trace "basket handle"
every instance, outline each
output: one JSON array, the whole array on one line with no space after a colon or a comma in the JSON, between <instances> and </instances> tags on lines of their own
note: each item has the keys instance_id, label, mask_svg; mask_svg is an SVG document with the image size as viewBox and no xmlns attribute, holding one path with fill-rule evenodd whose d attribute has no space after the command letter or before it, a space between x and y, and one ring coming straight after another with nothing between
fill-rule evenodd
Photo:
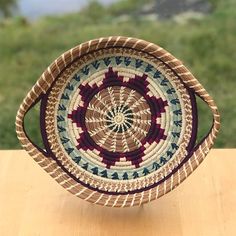
<instances>
[{"instance_id":1,"label":"basket handle","mask_svg":"<svg viewBox=\"0 0 236 236\"><path fill-rule=\"evenodd\" d=\"M15 123L17 136L24 149L38 162L44 159L49 159L49 155L46 151L41 148L30 139L25 130L24 124L24 120L25 116L30 109L37 103L41 100L43 95L46 94L47 89L49 88L49 84L45 82L45 78L41 77L40 78L37 82L28 93L27 95L20 106L16 116L16 121Z\"/></svg>"},{"instance_id":2,"label":"basket handle","mask_svg":"<svg viewBox=\"0 0 236 236\"><path fill-rule=\"evenodd\" d=\"M196 144L192 154L193 156L202 157L203 160L213 145L220 128L220 117L217 106L212 98L207 92L204 88L195 77L192 76L191 80L187 81L184 81L190 88L194 90L196 95L202 99L209 107L212 113L213 117L212 125L209 131L206 135L205 137L204 137Z\"/></svg>"}]
</instances>

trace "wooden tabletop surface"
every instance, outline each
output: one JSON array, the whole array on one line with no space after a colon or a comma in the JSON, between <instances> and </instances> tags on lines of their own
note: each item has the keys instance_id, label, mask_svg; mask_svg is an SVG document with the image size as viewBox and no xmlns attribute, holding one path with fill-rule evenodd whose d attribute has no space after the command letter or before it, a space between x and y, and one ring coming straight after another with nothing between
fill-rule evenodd
<instances>
[{"instance_id":1,"label":"wooden tabletop surface","mask_svg":"<svg viewBox=\"0 0 236 236\"><path fill-rule=\"evenodd\" d=\"M211 151L207 158L197 169L194 173L190 176L177 188L173 191L157 200L145 205L142 207L138 207L119 209L103 207L88 203L74 196L65 190L60 186L33 161L26 152L21 150L9 151L0 151L0 236L20 235L25 236L31 235L54 236L64 235L68 236L75 235L83 236L96 235L107 236L124 235L142 235L174 236L178 235L191 236L219 235L226 236L232 236L236 235L236 149L216 149Z\"/></svg>"}]
</instances>

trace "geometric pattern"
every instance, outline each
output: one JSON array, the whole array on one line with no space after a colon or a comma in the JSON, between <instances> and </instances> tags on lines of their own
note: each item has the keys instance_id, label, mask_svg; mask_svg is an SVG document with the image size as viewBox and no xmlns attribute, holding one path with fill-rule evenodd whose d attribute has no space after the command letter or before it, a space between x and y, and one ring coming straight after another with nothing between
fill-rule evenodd
<instances>
[{"instance_id":1,"label":"geometric pattern","mask_svg":"<svg viewBox=\"0 0 236 236\"><path fill-rule=\"evenodd\" d=\"M182 120L182 109L178 92L160 71L156 69L150 64L143 60L130 57L117 56L115 57L107 57L93 61L74 74L62 93L58 108L58 113L57 117L59 134L62 145L67 153L76 164L85 170L93 174L104 178L125 180L128 179L135 179L149 174L156 171L170 160L178 151L179 143L182 141L180 136L183 123ZM148 159L146 154L150 149L150 144L164 148L158 148L163 151ZM66 128L68 123L72 124L70 131ZM93 153L93 157L89 156L88 152ZM72 107L73 101L77 101ZM165 142L168 136L168 142Z\"/></svg>"},{"instance_id":2,"label":"geometric pattern","mask_svg":"<svg viewBox=\"0 0 236 236\"><path fill-rule=\"evenodd\" d=\"M74 110L68 116L77 126L83 130L78 141L77 149L89 150L97 149L100 153L103 163L109 168L122 158L124 158L132 163L135 167L139 167L145 150L144 144L154 142L158 143L162 139L166 139L166 135L164 135L164 131L156 121L157 118L161 117L161 113L165 112L165 106L167 106L167 101L163 101L161 98L151 97L148 95L148 91L146 79L147 77L145 74L141 77L136 75L135 77L126 82L123 76L118 76L118 72L113 71L111 67L106 72L100 86L89 86L88 84L79 86L79 91L83 105L78 107ZM91 112L87 111L88 106L93 107L94 112L93 117ZM126 113L119 109L126 107ZM141 95L133 89L137 87ZM126 114L131 114L130 119ZM110 151L110 147L116 150ZM107 122L112 124L108 127ZM113 115L115 117L107 120L108 117L112 118ZM116 114L112 110L117 110Z\"/></svg>"}]
</instances>

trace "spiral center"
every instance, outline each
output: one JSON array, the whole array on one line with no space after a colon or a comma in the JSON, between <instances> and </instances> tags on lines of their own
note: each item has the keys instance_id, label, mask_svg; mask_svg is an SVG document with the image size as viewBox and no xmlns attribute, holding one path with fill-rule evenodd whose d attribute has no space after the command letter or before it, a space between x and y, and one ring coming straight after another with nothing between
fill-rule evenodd
<instances>
[{"instance_id":1,"label":"spiral center","mask_svg":"<svg viewBox=\"0 0 236 236\"><path fill-rule=\"evenodd\" d=\"M124 123L125 121L125 117L123 113L117 113L114 117L113 119L115 123L119 125Z\"/></svg>"}]
</instances>

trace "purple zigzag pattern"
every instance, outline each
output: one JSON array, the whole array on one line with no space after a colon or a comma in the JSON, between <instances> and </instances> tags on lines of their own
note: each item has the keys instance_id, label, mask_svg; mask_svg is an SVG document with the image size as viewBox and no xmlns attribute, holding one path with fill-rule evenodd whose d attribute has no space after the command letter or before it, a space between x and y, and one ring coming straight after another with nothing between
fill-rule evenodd
<instances>
[{"instance_id":1,"label":"purple zigzag pattern","mask_svg":"<svg viewBox=\"0 0 236 236\"><path fill-rule=\"evenodd\" d=\"M79 94L80 94L85 105L77 107L77 109L73 110L71 114L68 114L68 118L79 127L84 131L80 134L80 138L76 141L78 142L77 149L90 150L97 149L100 153L103 162L108 169L121 159L119 158L125 157L127 161L131 161L132 164L137 168L139 167L143 157L145 149L144 145L147 141L150 145L153 142L158 142L166 139L166 135L164 133L164 129L161 128L159 124L156 123L156 118L161 117L161 113L165 113L165 107L168 106L167 101L163 101L162 99L147 95L149 91L148 87L147 75L145 74L142 76L135 75L135 77L128 80L130 81L123 81L123 76L119 76L117 71L113 71L112 67L109 67L108 72L106 72L104 77L103 82L99 87L95 83L92 87L88 84L84 85L81 84L78 89L80 90ZM86 110L88 106L91 99L100 91L111 86L124 86L137 91L144 97L149 105L151 113L151 125L147 135L142 141L141 139L142 146L133 151L123 153L117 152L112 152L104 149L95 143L89 134L86 127L85 122L85 118Z\"/></svg>"}]
</instances>

